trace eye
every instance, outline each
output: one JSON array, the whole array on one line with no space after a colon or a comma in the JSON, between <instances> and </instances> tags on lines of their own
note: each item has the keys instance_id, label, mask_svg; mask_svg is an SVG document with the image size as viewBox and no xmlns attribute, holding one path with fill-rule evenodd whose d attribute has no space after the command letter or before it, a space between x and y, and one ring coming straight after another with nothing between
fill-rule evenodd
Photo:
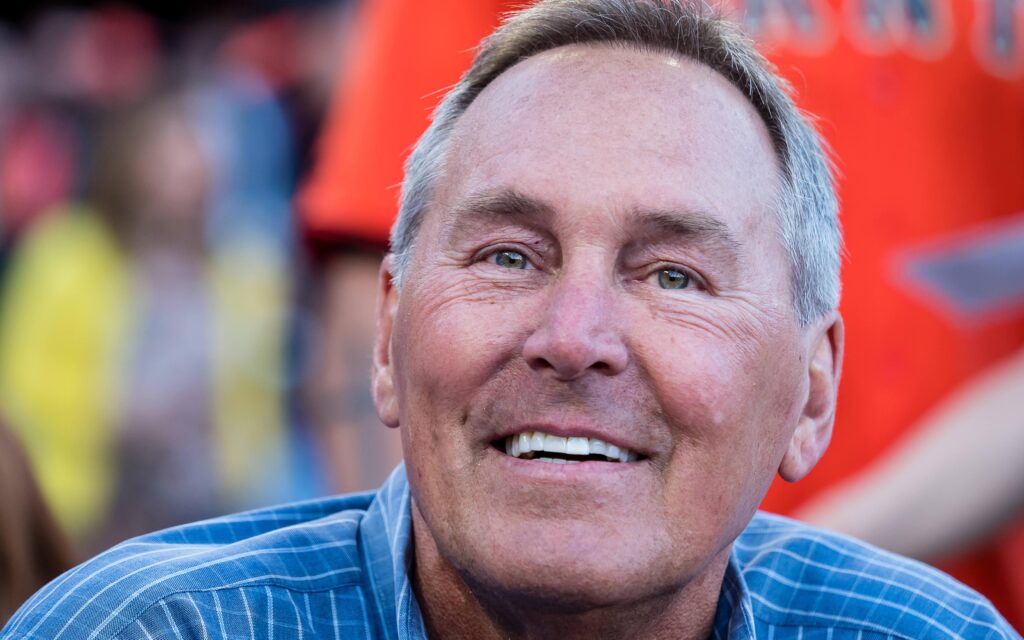
<instances>
[{"instance_id":1,"label":"eye","mask_svg":"<svg viewBox=\"0 0 1024 640\"><path fill-rule=\"evenodd\" d=\"M691 279L689 275L681 271L674 269L663 269L657 272L657 278L659 286L664 289L671 289L675 290L687 288L691 284Z\"/></svg>"},{"instance_id":2,"label":"eye","mask_svg":"<svg viewBox=\"0 0 1024 640\"><path fill-rule=\"evenodd\" d=\"M504 249L493 252L488 259L498 266L510 269L527 269L533 267L528 259L521 253L513 250Z\"/></svg>"}]
</instances>

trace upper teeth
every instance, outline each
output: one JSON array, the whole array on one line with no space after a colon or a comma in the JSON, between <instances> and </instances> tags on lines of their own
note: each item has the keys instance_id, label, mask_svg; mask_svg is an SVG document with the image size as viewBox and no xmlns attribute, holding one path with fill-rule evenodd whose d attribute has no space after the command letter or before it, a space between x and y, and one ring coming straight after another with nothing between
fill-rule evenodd
<instances>
[{"instance_id":1,"label":"upper teeth","mask_svg":"<svg viewBox=\"0 0 1024 640\"><path fill-rule=\"evenodd\" d=\"M525 454L544 452L566 454L576 456L603 455L610 461L629 462L637 460L637 454L633 451L610 444L596 438L556 436L540 432L524 432L519 434L508 436L505 440L505 450L507 454L516 457L521 457ZM530 458L544 462L565 463L576 463L580 460L568 460L564 458L536 457L530 454Z\"/></svg>"}]
</instances>

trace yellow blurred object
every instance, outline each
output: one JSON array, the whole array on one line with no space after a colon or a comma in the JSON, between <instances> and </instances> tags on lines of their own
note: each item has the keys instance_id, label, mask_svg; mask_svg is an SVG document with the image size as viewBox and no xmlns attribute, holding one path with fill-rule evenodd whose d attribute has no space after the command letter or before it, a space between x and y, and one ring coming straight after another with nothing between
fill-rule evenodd
<instances>
[{"instance_id":1,"label":"yellow blurred object","mask_svg":"<svg viewBox=\"0 0 1024 640\"><path fill-rule=\"evenodd\" d=\"M287 477L287 455L281 398L288 285L286 269L278 252L254 235L242 234L214 252L207 272L213 306L212 331L214 372L213 388L214 444L222 501L234 508L246 508L287 496L281 482Z\"/></svg>"},{"instance_id":2,"label":"yellow blurred object","mask_svg":"<svg viewBox=\"0 0 1024 640\"><path fill-rule=\"evenodd\" d=\"M12 260L0 327L0 407L25 445L45 496L63 527L78 539L95 530L106 511L115 474L114 446L119 368L130 331L130 279L124 258L105 224L89 210L71 207L52 212L29 232Z\"/></svg>"},{"instance_id":3,"label":"yellow blurred object","mask_svg":"<svg viewBox=\"0 0 1024 640\"><path fill-rule=\"evenodd\" d=\"M137 276L103 220L86 208L67 208L51 213L27 235L13 259L0 322L0 409L26 447L44 494L63 527L78 540L86 539L102 530L117 492L119 462L116 458L124 403L125 363L135 342ZM211 304L212 430L211 437L222 508L245 508L287 497L288 444L285 436L281 398L285 316L288 284L281 258L255 238L239 238L212 254L206 269Z\"/></svg>"}]
</instances>

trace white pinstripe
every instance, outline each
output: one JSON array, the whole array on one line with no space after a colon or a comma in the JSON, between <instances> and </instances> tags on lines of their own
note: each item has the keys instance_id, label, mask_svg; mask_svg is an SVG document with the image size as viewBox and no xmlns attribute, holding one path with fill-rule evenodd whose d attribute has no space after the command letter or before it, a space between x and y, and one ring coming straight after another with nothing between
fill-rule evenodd
<instances>
[{"instance_id":1,"label":"white pinstripe","mask_svg":"<svg viewBox=\"0 0 1024 640\"><path fill-rule=\"evenodd\" d=\"M170 574L146 584L145 586L128 595L126 600L111 612L108 616L93 633L86 640L95 640L100 630L112 621L126 607L143 593L155 587L172 579L210 567L242 559L266 555L272 555L280 552L291 553L291 549L283 548L270 548L241 553L190 567ZM354 541L323 543L306 548L307 551L352 546ZM106 587L84 604L78 611L82 611L98 597L121 580L119 580ZM133 575L151 567L144 567L128 575ZM289 580L298 578L289 576ZM73 621L77 614L68 621Z\"/></svg>"},{"instance_id":2,"label":"white pinstripe","mask_svg":"<svg viewBox=\"0 0 1024 640\"><path fill-rule=\"evenodd\" d=\"M184 640L178 627L176 622L171 614L166 602L162 600L159 603L168 621L168 623L178 640Z\"/></svg>"},{"instance_id":3,"label":"white pinstripe","mask_svg":"<svg viewBox=\"0 0 1024 640\"><path fill-rule=\"evenodd\" d=\"M254 619L249 604L248 599L245 594L245 589L240 589L239 592L243 602L243 605L245 609L251 638L256 638L255 632Z\"/></svg>"},{"instance_id":4,"label":"white pinstripe","mask_svg":"<svg viewBox=\"0 0 1024 640\"><path fill-rule=\"evenodd\" d=\"M411 551L410 490L401 467L375 496L350 496L256 512L169 530L126 544L55 581L19 611L0 637L6 640L48 640L87 636L95 640L156 639L149 629L167 619L161 640L172 634L178 638L245 637L260 640L317 637L425 640L425 632L406 566ZM720 640L799 639L809 636L849 640L867 635L918 640L917 636L1021 640L984 599L932 569L775 516L758 515L735 543L722 585L713 637ZM278 606L287 599L294 617Z\"/></svg>"},{"instance_id":5,"label":"white pinstripe","mask_svg":"<svg viewBox=\"0 0 1024 640\"><path fill-rule=\"evenodd\" d=\"M191 594L186 594L190 602L193 606L198 614L197 616L202 632L202 636L204 640L209 640L209 634L206 625L205 620L200 609L198 605L195 601Z\"/></svg>"}]
</instances>

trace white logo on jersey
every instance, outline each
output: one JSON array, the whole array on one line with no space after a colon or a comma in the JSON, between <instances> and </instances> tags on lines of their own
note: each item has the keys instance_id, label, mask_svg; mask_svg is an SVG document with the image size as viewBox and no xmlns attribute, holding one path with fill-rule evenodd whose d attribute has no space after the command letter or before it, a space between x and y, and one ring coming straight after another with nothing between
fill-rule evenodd
<instances>
[{"instance_id":1,"label":"white logo on jersey","mask_svg":"<svg viewBox=\"0 0 1024 640\"><path fill-rule=\"evenodd\" d=\"M976 0L976 14L972 39L975 53L985 68L996 75L1014 77L1024 74L1024 43L1021 38L1024 33L1024 0Z\"/></svg>"},{"instance_id":2,"label":"white logo on jersey","mask_svg":"<svg viewBox=\"0 0 1024 640\"><path fill-rule=\"evenodd\" d=\"M826 51L834 42L836 34L832 13L828 8L825 0L736 0L733 4L735 17L750 35L764 45L771 46L775 44L783 43L809 54Z\"/></svg>"},{"instance_id":3,"label":"white logo on jersey","mask_svg":"<svg viewBox=\"0 0 1024 640\"><path fill-rule=\"evenodd\" d=\"M936 58L947 52L952 42L953 31L951 14L948 0L852 0L845 3L851 41L868 53L883 54L900 49L924 58Z\"/></svg>"}]
</instances>

